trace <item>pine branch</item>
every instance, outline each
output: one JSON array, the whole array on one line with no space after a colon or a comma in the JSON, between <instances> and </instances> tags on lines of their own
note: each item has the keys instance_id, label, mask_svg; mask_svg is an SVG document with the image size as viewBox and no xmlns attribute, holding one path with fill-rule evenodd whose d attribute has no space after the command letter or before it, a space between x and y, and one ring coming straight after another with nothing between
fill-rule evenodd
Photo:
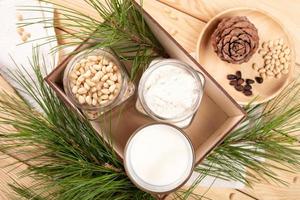
<instances>
[{"instance_id":1,"label":"pine branch","mask_svg":"<svg viewBox=\"0 0 300 200\"><path fill-rule=\"evenodd\" d=\"M292 134L300 131L300 98L299 94L300 88L300 83L294 82L288 87L277 97L265 105L252 107L248 107L247 111L249 115L244 121L240 127L231 133L229 137L218 147L217 147L209 157L207 157L204 163L195 170L201 173L209 167L212 169L208 173L213 176L216 172L220 173L220 177L229 180L234 180L242 182L249 185L262 180L271 183L284 183L273 170L277 169L285 171L296 172L300 170L300 151L299 138ZM245 175L242 169L246 168L249 172ZM212 167L208 162L212 162L216 164ZM277 163L275 166L271 162ZM278 164L283 165L280 168Z\"/></svg>"},{"instance_id":2,"label":"pine branch","mask_svg":"<svg viewBox=\"0 0 300 200\"><path fill-rule=\"evenodd\" d=\"M32 191L43 197L46 195L48 199L64 199L62 200L74 199L153 199L152 196L136 188L131 182L126 175L121 162L117 158L111 147L107 145L103 139L99 136L86 119L79 118L73 111L68 108L60 101L49 87L45 85L42 77L41 68L46 64L39 62L38 52L36 50L31 65L35 72L37 79L37 84L31 85L29 79L24 77L20 71L13 76L17 82L24 86L24 90L34 98L43 110L44 114L38 113L22 100L10 95L6 93L1 93L0 98L0 124L5 126L10 125L15 129L1 129L0 140L1 145L0 150L6 152L16 152L21 155L27 156L20 162L35 163L30 166L28 171L24 171L24 176L30 176L40 183L32 187L18 186L12 188L24 198ZM44 189L49 187L49 191Z\"/></svg>"},{"instance_id":3,"label":"pine branch","mask_svg":"<svg viewBox=\"0 0 300 200\"><path fill-rule=\"evenodd\" d=\"M67 32L58 36L61 39L70 39L74 42L54 48L52 51L55 52L63 48L71 46L77 46L83 43L90 45L86 48L92 49L109 47L124 61L132 61L132 65L130 74L132 79L135 79L137 72L141 71L146 68L153 58L164 56L166 56L166 53L148 26L139 10L138 11L133 0L115 0L102 2L97 0L85 0L86 4L95 12L100 20L96 20L81 12L55 4L57 12L61 13L60 23L51 21L50 19L34 18L25 19L19 26L28 26L37 23L44 23L48 27L58 28L63 27ZM40 12L40 11L53 13L52 7L45 6L41 8L32 6L23 6L19 10L30 12ZM55 39L55 36L46 37L47 41L45 44Z\"/></svg>"}]
</instances>

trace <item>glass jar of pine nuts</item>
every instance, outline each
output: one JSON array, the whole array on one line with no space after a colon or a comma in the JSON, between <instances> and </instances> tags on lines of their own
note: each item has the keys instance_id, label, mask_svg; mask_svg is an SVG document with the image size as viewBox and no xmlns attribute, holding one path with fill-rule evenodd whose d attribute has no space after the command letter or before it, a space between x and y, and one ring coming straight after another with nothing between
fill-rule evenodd
<instances>
[{"instance_id":1,"label":"glass jar of pine nuts","mask_svg":"<svg viewBox=\"0 0 300 200\"><path fill-rule=\"evenodd\" d=\"M68 64L64 72L63 83L66 95L70 98L71 102L83 112L88 119L93 120L97 119L104 113L112 109L126 100L133 95L135 88L134 84L130 81L129 76L125 67L113 52L111 49L96 49L94 50L86 50L79 53L72 58Z\"/></svg>"}]
</instances>

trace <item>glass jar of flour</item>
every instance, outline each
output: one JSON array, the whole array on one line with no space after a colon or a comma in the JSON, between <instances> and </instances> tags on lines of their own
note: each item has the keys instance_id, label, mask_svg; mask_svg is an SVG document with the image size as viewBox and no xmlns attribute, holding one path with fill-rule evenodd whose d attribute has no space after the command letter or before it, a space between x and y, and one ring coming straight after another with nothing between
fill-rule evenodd
<instances>
[{"instance_id":1,"label":"glass jar of flour","mask_svg":"<svg viewBox=\"0 0 300 200\"><path fill-rule=\"evenodd\" d=\"M142 76L138 88L138 99L135 107L142 113L147 115L156 120L162 122L169 123L181 128L186 128L191 122L195 114L199 107L202 98L205 79L203 75L185 63L175 59L157 59L152 62Z\"/></svg>"}]
</instances>

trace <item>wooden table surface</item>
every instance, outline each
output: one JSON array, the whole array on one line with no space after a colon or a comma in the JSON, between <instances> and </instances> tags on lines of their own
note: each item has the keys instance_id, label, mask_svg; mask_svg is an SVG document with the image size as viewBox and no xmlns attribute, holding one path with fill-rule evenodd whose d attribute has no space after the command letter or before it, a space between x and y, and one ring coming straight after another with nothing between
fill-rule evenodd
<instances>
[{"instance_id":1,"label":"wooden table surface","mask_svg":"<svg viewBox=\"0 0 300 200\"><path fill-rule=\"evenodd\" d=\"M186 49L190 53L194 52L199 34L209 19L220 12L229 8L240 7L246 7L259 8L267 11L282 22L290 33L295 43L297 57L296 62L298 68L300 65L300 0L229 0L143 0L145 9ZM262 183L255 184L252 188L246 188L239 190L234 189L210 188L200 188L196 191L201 194L205 193L205 196L214 200L251 200L255 199L264 200L296 200L300 199L300 173L295 175L290 173L277 171L281 178L290 184L289 186L279 186ZM1 154L0 159L5 158L5 160L1 160L0 165L0 181L1 187L0 196L0 200L9 199L11 192L6 183L13 183L15 179L19 179L21 169L25 169L27 165L13 165L8 168L1 168L6 165L15 162L17 158L12 156L8 156ZM80 10L86 9L82 5L84 0L50 0L53 2L62 4ZM0 76L0 89L11 90L11 88ZM30 178L23 178L22 183L31 183Z\"/></svg>"}]
</instances>

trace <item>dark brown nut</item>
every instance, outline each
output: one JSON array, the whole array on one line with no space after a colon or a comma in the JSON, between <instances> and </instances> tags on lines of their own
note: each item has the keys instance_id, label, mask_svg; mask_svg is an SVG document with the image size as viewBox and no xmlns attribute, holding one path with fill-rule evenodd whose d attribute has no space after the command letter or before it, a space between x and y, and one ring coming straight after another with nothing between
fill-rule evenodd
<instances>
[{"instance_id":1,"label":"dark brown nut","mask_svg":"<svg viewBox=\"0 0 300 200\"><path fill-rule=\"evenodd\" d=\"M241 85L236 85L235 88L237 91L243 91L244 87Z\"/></svg>"},{"instance_id":2,"label":"dark brown nut","mask_svg":"<svg viewBox=\"0 0 300 200\"><path fill-rule=\"evenodd\" d=\"M227 75L227 79L229 80L233 80L237 79L237 76L232 74L228 74L230 75Z\"/></svg>"},{"instance_id":3,"label":"dark brown nut","mask_svg":"<svg viewBox=\"0 0 300 200\"><path fill-rule=\"evenodd\" d=\"M242 76L241 71L237 71L236 74L237 79L241 78Z\"/></svg>"},{"instance_id":4,"label":"dark brown nut","mask_svg":"<svg viewBox=\"0 0 300 200\"><path fill-rule=\"evenodd\" d=\"M244 79L241 79L241 78L237 80L237 85L242 85L244 83Z\"/></svg>"},{"instance_id":5,"label":"dark brown nut","mask_svg":"<svg viewBox=\"0 0 300 200\"><path fill-rule=\"evenodd\" d=\"M235 80L231 80L229 83L229 84L234 86L237 85L237 81Z\"/></svg>"},{"instance_id":6,"label":"dark brown nut","mask_svg":"<svg viewBox=\"0 0 300 200\"><path fill-rule=\"evenodd\" d=\"M212 45L214 50L220 59L229 63L238 64L246 62L250 59L259 47L259 39L258 32L255 26L249 21L247 17L243 16L236 16L234 17L227 17L222 19L213 33L211 37Z\"/></svg>"},{"instance_id":7,"label":"dark brown nut","mask_svg":"<svg viewBox=\"0 0 300 200\"><path fill-rule=\"evenodd\" d=\"M249 85L255 83L255 81L251 79L246 79L246 83Z\"/></svg>"},{"instance_id":8,"label":"dark brown nut","mask_svg":"<svg viewBox=\"0 0 300 200\"><path fill-rule=\"evenodd\" d=\"M244 91L247 90L251 90L252 88L252 86L250 85L245 85L244 87Z\"/></svg>"},{"instance_id":9,"label":"dark brown nut","mask_svg":"<svg viewBox=\"0 0 300 200\"><path fill-rule=\"evenodd\" d=\"M256 82L260 84L264 82L262 81L264 81L262 77L255 77Z\"/></svg>"},{"instance_id":10,"label":"dark brown nut","mask_svg":"<svg viewBox=\"0 0 300 200\"><path fill-rule=\"evenodd\" d=\"M251 90L244 90L243 93L245 96L251 96L253 94Z\"/></svg>"}]
</instances>

